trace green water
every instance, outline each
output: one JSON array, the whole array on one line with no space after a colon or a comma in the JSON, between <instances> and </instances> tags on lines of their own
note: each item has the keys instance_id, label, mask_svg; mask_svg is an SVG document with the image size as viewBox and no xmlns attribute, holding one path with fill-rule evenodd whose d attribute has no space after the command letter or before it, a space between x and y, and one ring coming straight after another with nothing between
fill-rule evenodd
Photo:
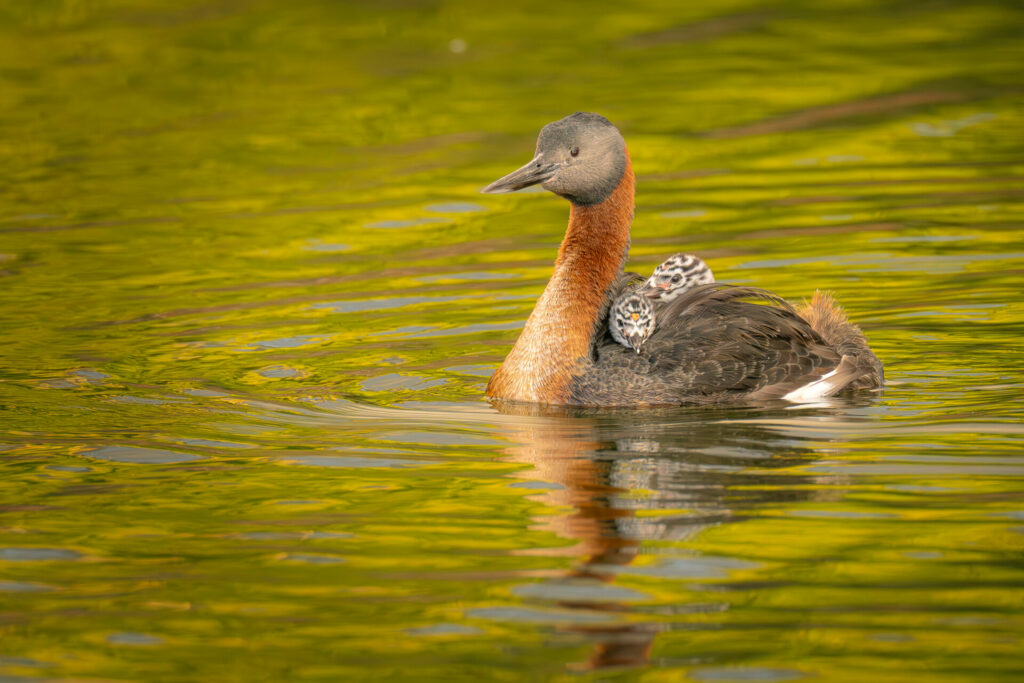
<instances>
[{"instance_id":1,"label":"green water","mask_svg":"<svg viewBox=\"0 0 1024 683\"><path fill-rule=\"evenodd\" d=\"M12 0L0 3L0 681L380 680L1013 681L1024 675L1024 304L1024 14L1014 2L778 2L504 3L485 8L465 3L199 2ZM820 287L835 291L887 367L885 392L813 407L528 415L500 414L481 399L484 382L510 347L546 280L568 211L564 202L543 192L487 197L476 190L529 159L539 126L577 110L600 111L624 131L639 180L630 267L643 272L681 248L706 258L721 281L764 286L796 302Z\"/></svg>"}]
</instances>

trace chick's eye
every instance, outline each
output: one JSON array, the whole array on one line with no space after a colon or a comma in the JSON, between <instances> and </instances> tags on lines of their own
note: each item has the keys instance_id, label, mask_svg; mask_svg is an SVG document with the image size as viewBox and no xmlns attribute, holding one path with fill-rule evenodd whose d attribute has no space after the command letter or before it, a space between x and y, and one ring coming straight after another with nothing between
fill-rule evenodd
<instances>
[{"instance_id":1,"label":"chick's eye","mask_svg":"<svg viewBox=\"0 0 1024 683\"><path fill-rule=\"evenodd\" d=\"M675 283L680 281L681 279L681 275L677 274L672 277L672 282L674 282Z\"/></svg>"},{"instance_id":2,"label":"chick's eye","mask_svg":"<svg viewBox=\"0 0 1024 683\"><path fill-rule=\"evenodd\" d=\"M577 157L579 153L579 148L577 147L573 147L570 151L570 155L573 157Z\"/></svg>"}]
</instances>

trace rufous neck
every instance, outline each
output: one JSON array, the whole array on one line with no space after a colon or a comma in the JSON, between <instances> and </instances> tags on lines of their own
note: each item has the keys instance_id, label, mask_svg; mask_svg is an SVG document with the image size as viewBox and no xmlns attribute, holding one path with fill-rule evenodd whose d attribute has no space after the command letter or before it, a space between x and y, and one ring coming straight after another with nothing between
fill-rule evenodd
<instances>
[{"instance_id":1,"label":"rufous neck","mask_svg":"<svg viewBox=\"0 0 1024 683\"><path fill-rule=\"evenodd\" d=\"M598 327L600 314L607 301L610 289L621 270L627 254L634 206L634 175L627 155L624 173L615 190L602 203L586 206L572 204L568 228L558 253L553 274L512 350L489 384L487 393L490 397L548 403L564 403L568 401L572 377L580 372L589 355L591 344Z\"/></svg>"},{"instance_id":2,"label":"rufous neck","mask_svg":"<svg viewBox=\"0 0 1024 683\"><path fill-rule=\"evenodd\" d=\"M604 294L610 286L625 260L630 238L630 228L634 211L634 189L635 183L630 161L627 154L623 176L615 190L602 202L592 205L571 204L568 228L560 247L554 274L558 275L559 267L565 260L575 255L597 258L597 262L574 264L595 276L594 282ZM607 267L608 260L615 263L614 271L609 273ZM577 285L586 285L581 281L576 281Z\"/></svg>"}]
</instances>

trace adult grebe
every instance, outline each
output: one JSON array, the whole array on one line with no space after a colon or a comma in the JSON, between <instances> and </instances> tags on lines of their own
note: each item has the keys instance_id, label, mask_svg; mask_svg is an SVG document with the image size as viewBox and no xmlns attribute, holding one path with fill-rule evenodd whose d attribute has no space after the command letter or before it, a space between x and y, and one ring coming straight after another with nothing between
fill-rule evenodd
<instances>
[{"instance_id":1,"label":"adult grebe","mask_svg":"<svg viewBox=\"0 0 1024 683\"><path fill-rule=\"evenodd\" d=\"M694 287L664 307L642 355L615 343L608 330L608 305L634 281L635 275L623 273L634 206L634 176L624 140L618 130L601 115L579 112L547 125L540 132L534 157L528 164L483 188L484 193L510 192L538 184L570 201L570 219L550 280L508 356L489 381L486 393L491 398L540 403L609 406L618 405L746 402L777 398L803 402L849 389L881 385L883 369L859 331L827 295L816 295L801 316L777 296L759 289L711 284Z\"/></svg>"}]
</instances>

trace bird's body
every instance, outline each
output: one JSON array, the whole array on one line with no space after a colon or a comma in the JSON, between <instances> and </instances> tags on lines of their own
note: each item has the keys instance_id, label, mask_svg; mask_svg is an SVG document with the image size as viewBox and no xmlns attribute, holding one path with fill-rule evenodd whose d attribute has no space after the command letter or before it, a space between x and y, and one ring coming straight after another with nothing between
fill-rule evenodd
<instances>
[{"instance_id":1,"label":"bird's body","mask_svg":"<svg viewBox=\"0 0 1024 683\"><path fill-rule=\"evenodd\" d=\"M611 122L595 114L577 113L543 128L533 161L493 183L484 192L506 192L537 184L570 200L570 219L551 278L508 356L492 377L486 390L490 398L541 403L609 406L622 405L745 402L767 399L809 400L851 388L880 386L882 367L859 332L828 296L816 296L800 314L776 296L755 288L705 284L689 288L656 310L656 323L640 354L616 342L608 325L612 304L636 284L636 275L623 273L634 206L634 177L624 141Z\"/></svg>"}]
</instances>

